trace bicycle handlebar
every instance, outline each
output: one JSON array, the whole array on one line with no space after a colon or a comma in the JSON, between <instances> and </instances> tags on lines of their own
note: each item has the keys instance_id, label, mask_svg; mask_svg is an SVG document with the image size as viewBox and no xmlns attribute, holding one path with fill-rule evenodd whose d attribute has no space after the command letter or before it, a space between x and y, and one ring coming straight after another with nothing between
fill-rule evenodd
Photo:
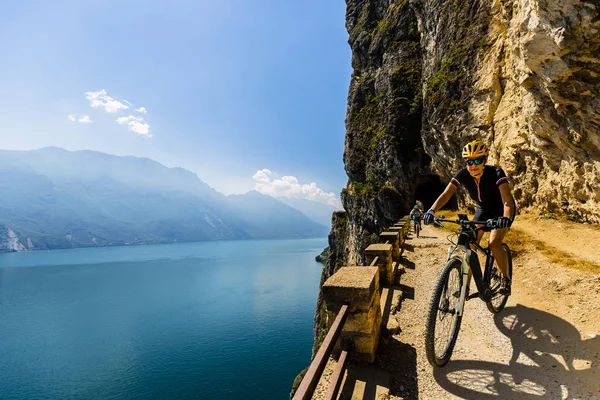
<instances>
[{"instance_id":1,"label":"bicycle handlebar","mask_svg":"<svg viewBox=\"0 0 600 400\"><path fill-rule=\"evenodd\" d=\"M495 219L489 219L486 221L477 221L458 219L455 220L451 219L446 219L441 217L439 218L434 218L434 221L438 223L443 222L448 222L457 224L463 226L467 226L484 225L480 227L477 227L478 229L491 228L493 229L497 227L498 221Z\"/></svg>"}]
</instances>

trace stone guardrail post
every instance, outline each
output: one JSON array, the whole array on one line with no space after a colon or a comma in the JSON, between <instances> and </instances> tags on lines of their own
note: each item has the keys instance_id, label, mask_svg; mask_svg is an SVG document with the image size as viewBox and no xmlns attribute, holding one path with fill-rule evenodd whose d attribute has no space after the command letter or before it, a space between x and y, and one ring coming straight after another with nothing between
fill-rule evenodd
<instances>
[{"instance_id":1,"label":"stone guardrail post","mask_svg":"<svg viewBox=\"0 0 600 400\"><path fill-rule=\"evenodd\" d=\"M341 268L324 283L322 287L323 298L326 304L328 323L331 324L343 304L348 304L348 315L339 339L335 346L334 351L339 353L342 342L349 340L353 343L351 358L360 361L374 362L381 330L382 316L380 302L379 277L379 267L353 266L348 266Z\"/></svg>"},{"instance_id":2,"label":"stone guardrail post","mask_svg":"<svg viewBox=\"0 0 600 400\"><path fill-rule=\"evenodd\" d=\"M392 245L392 257L393 261L400 261L400 232L396 231L385 231L380 234L379 237L380 242L384 243L387 242Z\"/></svg>"},{"instance_id":3,"label":"stone guardrail post","mask_svg":"<svg viewBox=\"0 0 600 400\"><path fill-rule=\"evenodd\" d=\"M394 225L399 225L403 224L404 228L404 233L405 237L407 236L410 231L411 221L409 216L407 215L399 219L399 221Z\"/></svg>"},{"instance_id":4,"label":"stone guardrail post","mask_svg":"<svg viewBox=\"0 0 600 400\"><path fill-rule=\"evenodd\" d=\"M406 238L406 234L405 223L401 222L403 223L397 223L394 225L387 228L387 231L392 232L398 232L399 234L399 248L400 246L401 248L404 243Z\"/></svg>"},{"instance_id":5,"label":"stone guardrail post","mask_svg":"<svg viewBox=\"0 0 600 400\"><path fill-rule=\"evenodd\" d=\"M372 244L367 247L365 251L366 260L366 264L370 265L375 258L378 257L376 264L379 269L379 273L381 284L389 285L393 281L392 258L392 252L393 246L390 244L383 244Z\"/></svg>"}]
</instances>

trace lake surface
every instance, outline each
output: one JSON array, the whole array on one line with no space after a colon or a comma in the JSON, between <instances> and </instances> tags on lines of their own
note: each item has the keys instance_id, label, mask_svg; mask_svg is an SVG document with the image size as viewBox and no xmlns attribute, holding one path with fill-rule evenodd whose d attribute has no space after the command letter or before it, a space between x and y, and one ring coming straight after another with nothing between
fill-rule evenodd
<instances>
[{"instance_id":1,"label":"lake surface","mask_svg":"<svg viewBox=\"0 0 600 400\"><path fill-rule=\"evenodd\" d=\"M0 254L0 399L287 399L294 377L309 364L313 339L313 320L322 265L313 260L327 245L327 239L209 242L150 246L96 248Z\"/></svg>"}]
</instances>

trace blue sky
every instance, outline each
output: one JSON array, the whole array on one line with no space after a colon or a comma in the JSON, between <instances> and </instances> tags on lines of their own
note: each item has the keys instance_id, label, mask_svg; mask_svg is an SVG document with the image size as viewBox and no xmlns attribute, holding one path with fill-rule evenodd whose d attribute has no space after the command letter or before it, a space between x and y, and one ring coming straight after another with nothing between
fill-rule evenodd
<instances>
[{"instance_id":1,"label":"blue sky","mask_svg":"<svg viewBox=\"0 0 600 400\"><path fill-rule=\"evenodd\" d=\"M267 185L275 193L317 198L312 192L334 193L336 199L347 178L343 168L344 122L351 69L343 0L264 0L174 1L164 2L103 0L99 2L77 1L26 1L2 2L0 10L0 149L31 149L48 146L59 146L70 150L89 149L120 155L147 156L170 166L180 166L191 170L210 185L224 193L241 193Z\"/></svg>"}]
</instances>

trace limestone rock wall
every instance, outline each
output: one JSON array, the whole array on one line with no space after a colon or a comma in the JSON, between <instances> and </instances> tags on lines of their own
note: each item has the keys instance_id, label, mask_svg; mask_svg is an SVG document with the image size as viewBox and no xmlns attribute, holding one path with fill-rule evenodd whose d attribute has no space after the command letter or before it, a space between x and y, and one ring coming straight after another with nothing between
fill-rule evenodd
<instances>
[{"instance_id":1,"label":"limestone rock wall","mask_svg":"<svg viewBox=\"0 0 600 400\"><path fill-rule=\"evenodd\" d=\"M370 235L379 233L384 226L390 225L407 212L417 185L415 178L425 162L421 144L421 120L422 108L420 36L416 16L407 1L349 1L347 3L346 22L352 54L353 71L348 97L344 162L349 179L348 187L342 192L342 202L348 216L348 248L347 261L359 264L364 261L360 257L369 242Z\"/></svg>"},{"instance_id":2,"label":"limestone rock wall","mask_svg":"<svg viewBox=\"0 0 600 400\"><path fill-rule=\"evenodd\" d=\"M423 84L425 95L422 136L425 150L433 159L432 168L446 180L460 164L460 145L473 136L480 136L491 145L490 162L503 166L513 184L513 190L518 206L553 212L560 209L563 202L569 202L568 211L582 221L600 223L600 97L600 24L599 1L560 0L516 1L507 0L487 1L478 0L454 1L419 0L412 3L419 16L423 49Z\"/></svg>"}]
</instances>

